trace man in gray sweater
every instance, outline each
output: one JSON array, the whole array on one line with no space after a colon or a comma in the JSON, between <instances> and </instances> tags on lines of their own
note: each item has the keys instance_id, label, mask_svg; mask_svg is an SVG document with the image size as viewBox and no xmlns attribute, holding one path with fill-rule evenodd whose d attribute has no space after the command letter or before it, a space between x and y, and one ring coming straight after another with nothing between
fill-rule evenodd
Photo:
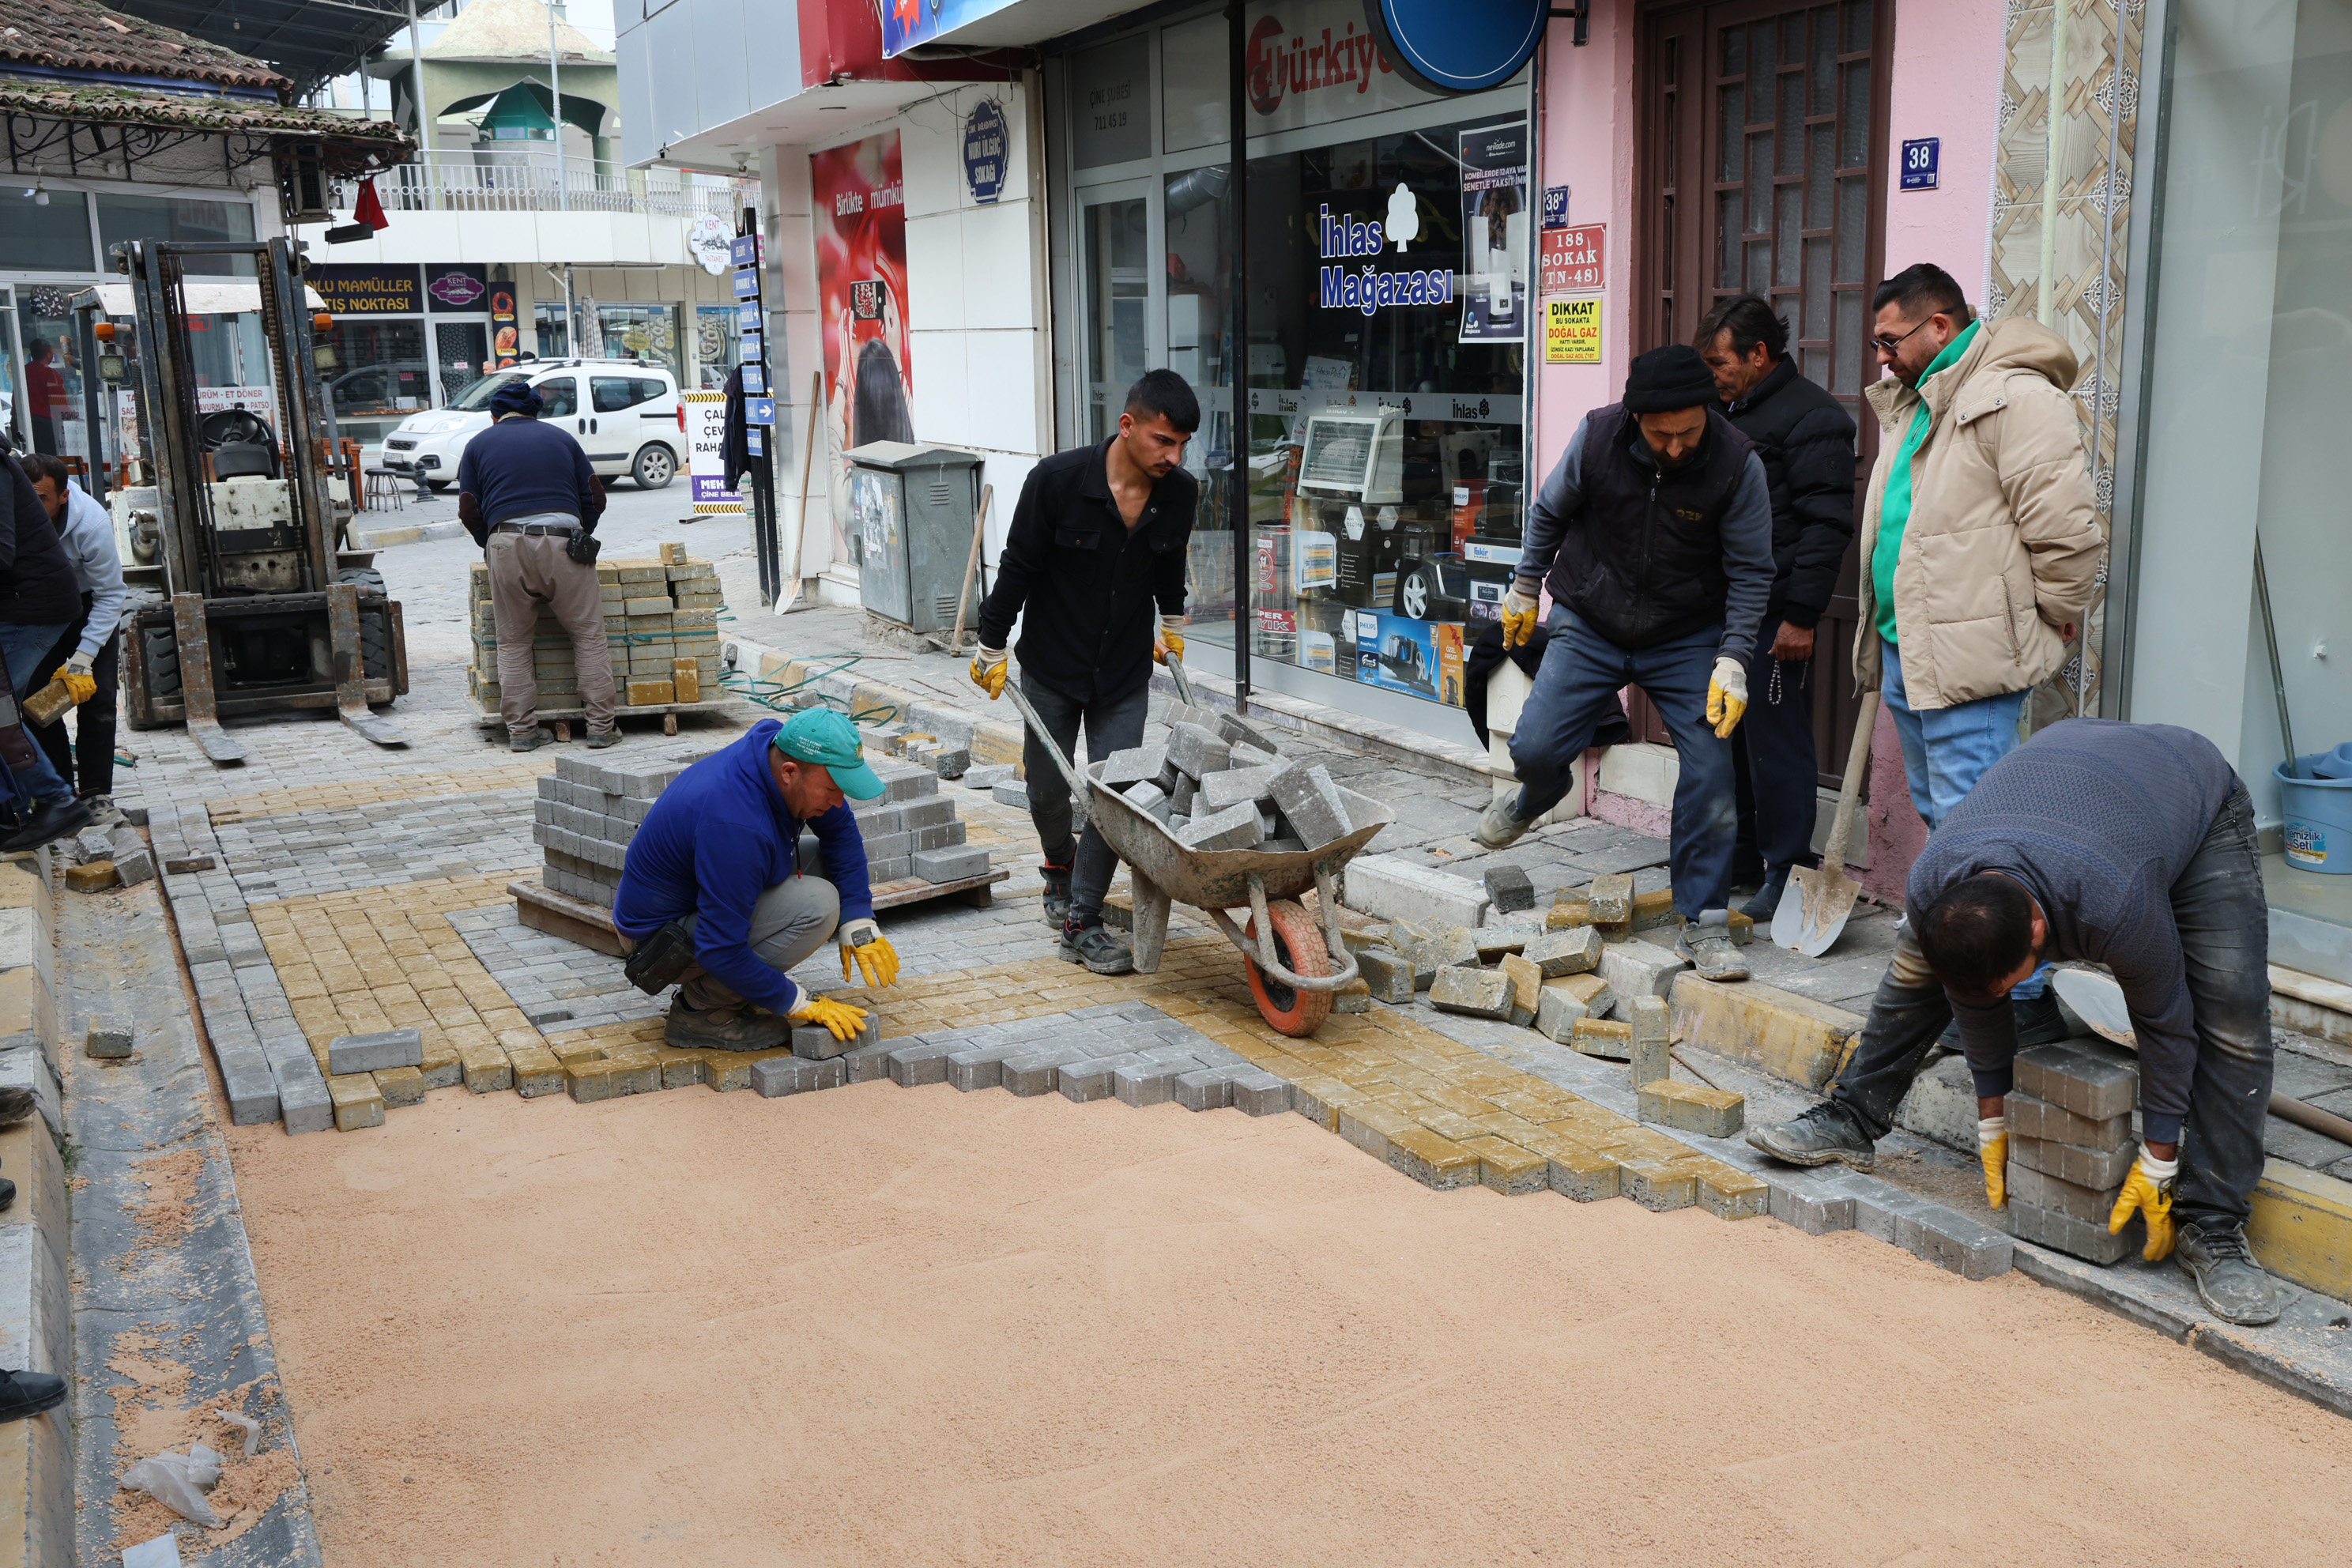
<instances>
[{"instance_id":1,"label":"man in gray sweater","mask_svg":"<svg viewBox=\"0 0 2352 1568\"><path fill-rule=\"evenodd\" d=\"M1992 765L1934 835L1908 874L1906 923L1856 1047L1827 1100L1788 1124L1754 1130L1748 1142L1770 1156L1805 1166L1838 1161L1866 1171L1927 1050L1955 1016L1978 1095L1979 1151L1992 1206L2005 1206L2008 1136L2004 1110L2019 1039L2006 996L2046 960L2069 959L2106 965L2124 992L2138 1051L2143 1147L2109 1224L2118 1232L2136 1211L2146 1220L2148 1261L2172 1253L2216 1315L2242 1325L2273 1321L2280 1310L2267 1277L2250 1257L2243 1228L2263 1165L2263 1134L2272 1081L2266 908L2252 808L2245 788L2212 742L2187 729L2085 719L2053 725Z\"/></svg>"}]
</instances>

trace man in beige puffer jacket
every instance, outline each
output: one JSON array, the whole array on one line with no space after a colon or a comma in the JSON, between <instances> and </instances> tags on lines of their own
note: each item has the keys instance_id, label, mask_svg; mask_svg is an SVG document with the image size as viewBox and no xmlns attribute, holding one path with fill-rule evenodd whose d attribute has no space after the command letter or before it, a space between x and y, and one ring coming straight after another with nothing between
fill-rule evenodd
<instances>
[{"instance_id":1,"label":"man in beige puffer jacket","mask_svg":"<svg viewBox=\"0 0 2352 1568\"><path fill-rule=\"evenodd\" d=\"M2061 336L2028 318L1978 321L1956 282L1939 268L1923 262L1882 283L1874 299L1878 361L1891 374L1864 392L1883 430L1881 452L1869 481L1862 526L1855 673L1861 689L1880 689L1902 743L1913 803L1932 831L1969 792L1980 775L2018 744L2019 720L2031 689L2060 669L2091 599L2105 537L2086 469L2081 424L2069 392L2078 360ZM2064 1035L2041 971L2011 994L2022 1044Z\"/></svg>"}]
</instances>

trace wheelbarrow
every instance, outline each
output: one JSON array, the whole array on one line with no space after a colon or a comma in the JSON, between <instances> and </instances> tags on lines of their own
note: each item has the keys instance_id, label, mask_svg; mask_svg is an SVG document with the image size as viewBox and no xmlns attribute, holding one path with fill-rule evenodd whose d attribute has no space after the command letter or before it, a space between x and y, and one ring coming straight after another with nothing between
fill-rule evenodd
<instances>
[{"instance_id":1,"label":"wheelbarrow","mask_svg":"<svg viewBox=\"0 0 2352 1568\"><path fill-rule=\"evenodd\" d=\"M1168 826L1098 780L1103 762L1092 762L1083 774L1054 741L1013 679L1004 689L1070 787L1078 830L1090 822L1131 873L1133 969L1148 975L1160 968L1172 903L1202 910L1242 954L1255 1005L1270 1026L1286 1036L1311 1037L1330 1014L1333 994L1357 979L1358 963L1342 937L1337 881L1343 868L1394 816L1387 805L1340 787L1352 830L1316 850L1196 850L1181 844ZM1320 930L1298 899L1309 888L1316 889L1326 924ZM1180 658L1166 661L1181 696L1190 697ZM1238 925L1226 911L1246 907L1252 915L1248 926Z\"/></svg>"}]
</instances>

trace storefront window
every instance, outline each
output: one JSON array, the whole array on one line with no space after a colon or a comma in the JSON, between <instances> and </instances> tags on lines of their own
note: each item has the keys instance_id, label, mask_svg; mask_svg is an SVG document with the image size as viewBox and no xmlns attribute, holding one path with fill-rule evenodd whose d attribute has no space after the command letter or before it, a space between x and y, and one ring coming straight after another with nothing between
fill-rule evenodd
<instances>
[{"instance_id":1,"label":"storefront window","mask_svg":"<svg viewBox=\"0 0 2352 1568\"><path fill-rule=\"evenodd\" d=\"M678 322L679 307L674 304L634 305L600 305L596 312L603 340L601 357L622 359L643 359L667 365L676 376L683 376Z\"/></svg>"},{"instance_id":2,"label":"storefront window","mask_svg":"<svg viewBox=\"0 0 2352 1568\"><path fill-rule=\"evenodd\" d=\"M424 321L415 317L385 319L339 319L335 337L340 366L326 380L341 434L367 443L378 440L410 413L432 406L431 368L426 362Z\"/></svg>"},{"instance_id":3,"label":"storefront window","mask_svg":"<svg viewBox=\"0 0 2352 1568\"><path fill-rule=\"evenodd\" d=\"M196 242L253 241L255 233L252 207L247 203L100 193L94 196L102 252L117 242L138 239ZM194 274L255 276L257 268L250 257L191 257L184 259L184 271Z\"/></svg>"},{"instance_id":4,"label":"storefront window","mask_svg":"<svg viewBox=\"0 0 2352 1568\"><path fill-rule=\"evenodd\" d=\"M739 313L737 307L730 304L697 306L695 316L697 336L696 355L701 387L709 390L721 389L739 357L737 350L740 340Z\"/></svg>"},{"instance_id":5,"label":"storefront window","mask_svg":"<svg viewBox=\"0 0 2352 1568\"><path fill-rule=\"evenodd\" d=\"M78 289L32 285L16 290L18 327L26 360L22 373L26 422L34 451L89 460L93 451L83 404L84 376L69 302Z\"/></svg>"},{"instance_id":6,"label":"storefront window","mask_svg":"<svg viewBox=\"0 0 2352 1568\"><path fill-rule=\"evenodd\" d=\"M551 303L541 301L533 305L533 327L536 342L536 353L543 359L570 357L568 314L566 306L561 302Z\"/></svg>"},{"instance_id":7,"label":"storefront window","mask_svg":"<svg viewBox=\"0 0 2352 1568\"><path fill-rule=\"evenodd\" d=\"M8 223L0 226L0 268L11 270L89 272L95 267L87 196L78 191L51 192L47 205L18 200L8 212Z\"/></svg>"}]
</instances>

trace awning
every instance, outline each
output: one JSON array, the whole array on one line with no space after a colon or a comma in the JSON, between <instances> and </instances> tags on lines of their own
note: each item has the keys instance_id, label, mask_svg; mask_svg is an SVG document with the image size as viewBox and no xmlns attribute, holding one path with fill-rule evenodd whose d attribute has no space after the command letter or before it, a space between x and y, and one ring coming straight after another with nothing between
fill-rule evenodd
<instances>
[{"instance_id":1,"label":"awning","mask_svg":"<svg viewBox=\"0 0 2352 1568\"><path fill-rule=\"evenodd\" d=\"M215 281L186 280L182 286L187 311L194 315L258 313L262 309L257 280L231 279ZM129 318L135 314L131 284L122 282L96 284L75 299L77 305L95 294L105 316ZM304 289L309 306L314 311L326 311L327 304L316 290L306 284Z\"/></svg>"},{"instance_id":2,"label":"awning","mask_svg":"<svg viewBox=\"0 0 2352 1568\"><path fill-rule=\"evenodd\" d=\"M493 134L500 129L552 132L555 96L546 85L528 77L493 94L478 94L457 100L439 110L442 118L455 117L487 104L489 109L481 122L481 129ZM561 96L564 119L591 137L602 136L606 105L572 92Z\"/></svg>"}]
</instances>

